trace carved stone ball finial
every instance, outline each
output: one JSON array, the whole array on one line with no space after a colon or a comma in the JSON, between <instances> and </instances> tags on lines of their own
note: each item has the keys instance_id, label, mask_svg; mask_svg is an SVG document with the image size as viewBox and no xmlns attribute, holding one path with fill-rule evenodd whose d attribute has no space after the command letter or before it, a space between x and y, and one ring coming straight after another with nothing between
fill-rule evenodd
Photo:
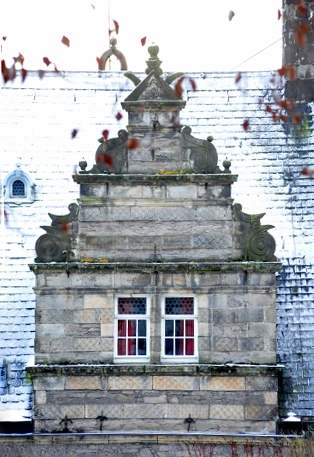
<instances>
[{"instance_id":1,"label":"carved stone ball finial","mask_svg":"<svg viewBox=\"0 0 314 457\"><path fill-rule=\"evenodd\" d=\"M163 72L160 66L162 62L163 61L160 61L158 57L159 47L153 43L152 45L148 47L148 51L150 55L150 57L147 62L146 60L147 66L147 67L145 71L147 75L148 74L153 70L155 70L159 76L163 73Z\"/></svg>"},{"instance_id":2,"label":"carved stone ball finial","mask_svg":"<svg viewBox=\"0 0 314 457\"><path fill-rule=\"evenodd\" d=\"M117 43L117 39L114 37L113 36L110 40L110 46L114 48L115 47Z\"/></svg>"},{"instance_id":3,"label":"carved stone ball finial","mask_svg":"<svg viewBox=\"0 0 314 457\"><path fill-rule=\"evenodd\" d=\"M227 157L223 162L224 170L223 172L226 173L231 173L230 169L231 163L228 159Z\"/></svg>"}]
</instances>

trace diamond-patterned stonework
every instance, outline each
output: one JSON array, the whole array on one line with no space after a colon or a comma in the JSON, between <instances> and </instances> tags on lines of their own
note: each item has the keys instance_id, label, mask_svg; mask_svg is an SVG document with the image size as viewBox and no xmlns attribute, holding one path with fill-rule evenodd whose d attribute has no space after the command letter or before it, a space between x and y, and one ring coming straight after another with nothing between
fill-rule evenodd
<instances>
[{"instance_id":1,"label":"diamond-patterned stonework","mask_svg":"<svg viewBox=\"0 0 314 457\"><path fill-rule=\"evenodd\" d=\"M232 377L234 376L226 377L214 376L212 377L206 377L202 378L201 383L201 390L224 391L238 391L245 390L245 377Z\"/></svg>"},{"instance_id":2,"label":"diamond-patterned stonework","mask_svg":"<svg viewBox=\"0 0 314 457\"><path fill-rule=\"evenodd\" d=\"M153 379L153 389L158 390L199 390L199 379L195 377L175 376L176 377L168 376L154 376Z\"/></svg>"},{"instance_id":3,"label":"diamond-patterned stonework","mask_svg":"<svg viewBox=\"0 0 314 457\"><path fill-rule=\"evenodd\" d=\"M244 418L244 407L241 405L210 405L210 418L213 419L235 420L243 420Z\"/></svg>"},{"instance_id":4,"label":"diamond-patterned stonework","mask_svg":"<svg viewBox=\"0 0 314 457\"><path fill-rule=\"evenodd\" d=\"M108 379L108 390L127 390L148 389L152 389L152 378L149 376L144 377L144 376L140 377L128 376L124 377L117 376L113 376Z\"/></svg>"}]
</instances>

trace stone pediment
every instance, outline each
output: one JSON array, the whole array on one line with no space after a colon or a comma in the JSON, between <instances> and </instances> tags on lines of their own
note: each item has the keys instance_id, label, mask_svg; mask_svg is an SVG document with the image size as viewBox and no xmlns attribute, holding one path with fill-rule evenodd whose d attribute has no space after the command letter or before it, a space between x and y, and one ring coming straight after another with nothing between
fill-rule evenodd
<instances>
[{"instance_id":1,"label":"stone pediment","mask_svg":"<svg viewBox=\"0 0 314 457\"><path fill-rule=\"evenodd\" d=\"M134 102L155 101L168 101L183 102L177 95L175 91L159 76L155 70L152 70L148 76L141 82L125 100L125 102Z\"/></svg>"}]
</instances>

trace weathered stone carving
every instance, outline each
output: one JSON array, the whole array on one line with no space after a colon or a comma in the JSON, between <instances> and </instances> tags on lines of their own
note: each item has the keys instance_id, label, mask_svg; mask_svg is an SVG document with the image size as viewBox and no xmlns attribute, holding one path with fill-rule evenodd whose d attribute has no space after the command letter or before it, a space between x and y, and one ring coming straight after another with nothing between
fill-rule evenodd
<instances>
[{"instance_id":1,"label":"weathered stone carving","mask_svg":"<svg viewBox=\"0 0 314 457\"><path fill-rule=\"evenodd\" d=\"M39 237L36 243L35 247L37 255L36 262L58 262L67 261L74 256L73 252L71 251L71 247L73 240L73 226L77 220L78 216L79 208L77 204L73 203L69 205L70 214L64 215L55 215L48 213L49 217L53 220L51 226L41 226L47 233Z\"/></svg>"},{"instance_id":2,"label":"weathered stone carving","mask_svg":"<svg viewBox=\"0 0 314 457\"><path fill-rule=\"evenodd\" d=\"M197 139L191 135L191 127L185 126L182 131L183 143L185 148L189 149L191 152L190 157L190 161L192 170L196 173L213 173L216 169L218 158L216 149L212 143L213 137L209 137L205 140Z\"/></svg>"},{"instance_id":3,"label":"weathered stone carving","mask_svg":"<svg viewBox=\"0 0 314 457\"><path fill-rule=\"evenodd\" d=\"M115 37L110 40L110 49L108 50L102 54L99 66L100 71L101 70L105 70L107 60L112 56L110 55L115 55L120 62L120 66L121 70L127 70L127 63L125 57L122 52L117 49L116 48L117 41Z\"/></svg>"},{"instance_id":4,"label":"weathered stone carving","mask_svg":"<svg viewBox=\"0 0 314 457\"><path fill-rule=\"evenodd\" d=\"M234 213L236 217L240 222L239 230L244 236L243 243L245 260L258 261L277 261L277 258L274 256L276 245L274 238L267 232L270 229L275 227L271 225L260 226L260 219L267 213L263 213L255 215L250 215L242 212L242 204L235 204L233 207Z\"/></svg>"},{"instance_id":5,"label":"weathered stone carving","mask_svg":"<svg viewBox=\"0 0 314 457\"><path fill-rule=\"evenodd\" d=\"M99 140L101 144L97 150L96 155L96 163L98 168L103 172L109 172L120 173L126 163L128 146L127 148L128 133L124 130L120 130L118 133L118 138L115 138L104 141L103 138Z\"/></svg>"}]
</instances>

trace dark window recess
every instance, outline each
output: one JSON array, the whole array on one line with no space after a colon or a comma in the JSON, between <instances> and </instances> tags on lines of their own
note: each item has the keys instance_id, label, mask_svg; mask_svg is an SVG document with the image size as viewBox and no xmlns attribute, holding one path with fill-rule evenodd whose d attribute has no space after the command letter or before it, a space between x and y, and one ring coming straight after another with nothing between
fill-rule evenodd
<instances>
[{"instance_id":1,"label":"dark window recess","mask_svg":"<svg viewBox=\"0 0 314 457\"><path fill-rule=\"evenodd\" d=\"M170 315L175 315L194 314L194 298L192 297L167 297L165 301L165 314Z\"/></svg>"},{"instance_id":2,"label":"dark window recess","mask_svg":"<svg viewBox=\"0 0 314 457\"><path fill-rule=\"evenodd\" d=\"M13 181L12 186L12 197L18 197L16 196L23 197L26 195L25 192L25 183L21 180L18 179L18 180Z\"/></svg>"},{"instance_id":3,"label":"dark window recess","mask_svg":"<svg viewBox=\"0 0 314 457\"><path fill-rule=\"evenodd\" d=\"M119 297L118 300L118 314L138 314L145 315L147 311L146 308L146 298L144 297Z\"/></svg>"}]
</instances>

